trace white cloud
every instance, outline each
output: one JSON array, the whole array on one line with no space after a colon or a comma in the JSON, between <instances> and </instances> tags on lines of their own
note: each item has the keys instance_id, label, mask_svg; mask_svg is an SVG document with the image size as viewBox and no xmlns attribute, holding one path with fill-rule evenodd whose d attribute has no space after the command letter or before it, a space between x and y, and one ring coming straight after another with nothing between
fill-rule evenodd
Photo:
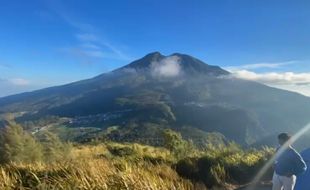
<instances>
[{"instance_id":1,"label":"white cloud","mask_svg":"<svg viewBox=\"0 0 310 190\"><path fill-rule=\"evenodd\" d=\"M27 80L22 78L11 78L13 79L8 79L9 82L14 85L19 86L26 86L30 84L30 81Z\"/></svg>"},{"instance_id":2,"label":"white cloud","mask_svg":"<svg viewBox=\"0 0 310 190\"><path fill-rule=\"evenodd\" d=\"M275 72L257 73L252 71L246 70L240 70L236 71L232 71L232 77L238 78L255 81L271 86L283 89L297 92L305 95L310 96L310 73L305 72L305 73L283 72Z\"/></svg>"},{"instance_id":3,"label":"white cloud","mask_svg":"<svg viewBox=\"0 0 310 190\"><path fill-rule=\"evenodd\" d=\"M0 78L0 83L2 84L6 84L16 86L26 86L30 84L30 81L22 78L12 78L6 79Z\"/></svg>"},{"instance_id":4,"label":"white cloud","mask_svg":"<svg viewBox=\"0 0 310 190\"><path fill-rule=\"evenodd\" d=\"M244 70L240 70L232 72L232 75L238 78L246 79L249 80L253 80L265 83L274 84L298 84L296 85L305 84L310 84L310 73L304 73L284 72L275 72L257 73L252 71Z\"/></svg>"},{"instance_id":5,"label":"white cloud","mask_svg":"<svg viewBox=\"0 0 310 190\"><path fill-rule=\"evenodd\" d=\"M171 56L167 57L158 62L152 62L151 64L152 74L155 76L169 77L173 77L179 75L181 72L181 67L179 63L180 62L180 58L177 56Z\"/></svg>"},{"instance_id":6,"label":"white cloud","mask_svg":"<svg viewBox=\"0 0 310 190\"><path fill-rule=\"evenodd\" d=\"M306 96L310 96L310 84L300 85L290 84L286 85L284 84L280 85L274 84L276 85L270 85L270 86L286 90L297 92Z\"/></svg>"},{"instance_id":7,"label":"white cloud","mask_svg":"<svg viewBox=\"0 0 310 190\"><path fill-rule=\"evenodd\" d=\"M269 63L271 62L266 62L251 64L241 65L237 66L233 66L225 67L225 69L234 72L232 71L245 70L252 70L264 68L274 69L275 68L279 68L286 65L292 64L297 62L299 61L293 60L289 61L279 62L275 62Z\"/></svg>"},{"instance_id":8,"label":"white cloud","mask_svg":"<svg viewBox=\"0 0 310 190\"><path fill-rule=\"evenodd\" d=\"M21 78L10 78L8 79L4 78L0 78L0 97L7 96L7 95L14 94L27 91L34 89L34 88L31 83L31 82L25 79Z\"/></svg>"}]
</instances>

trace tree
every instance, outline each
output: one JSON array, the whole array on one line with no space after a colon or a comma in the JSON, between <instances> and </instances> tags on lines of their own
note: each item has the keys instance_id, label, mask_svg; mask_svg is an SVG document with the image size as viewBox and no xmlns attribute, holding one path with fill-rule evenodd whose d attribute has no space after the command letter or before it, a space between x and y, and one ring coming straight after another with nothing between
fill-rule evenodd
<instances>
[{"instance_id":1,"label":"tree","mask_svg":"<svg viewBox=\"0 0 310 190\"><path fill-rule=\"evenodd\" d=\"M193 153L191 152L195 149L193 144L191 141L187 141L182 138L181 134L170 129L167 129L163 131L164 143L164 147L168 149L179 159L183 157L188 156L188 154Z\"/></svg>"}]
</instances>

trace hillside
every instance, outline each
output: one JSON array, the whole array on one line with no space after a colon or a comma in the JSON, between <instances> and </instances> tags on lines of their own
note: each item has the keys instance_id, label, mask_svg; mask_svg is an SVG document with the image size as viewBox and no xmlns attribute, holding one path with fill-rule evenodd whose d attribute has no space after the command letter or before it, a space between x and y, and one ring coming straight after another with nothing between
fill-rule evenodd
<instances>
[{"instance_id":1,"label":"hillside","mask_svg":"<svg viewBox=\"0 0 310 190\"><path fill-rule=\"evenodd\" d=\"M284 131L295 132L309 122L310 110L310 98L291 92L270 87L254 82L233 78L230 73L217 66L209 65L191 56L178 53L166 56L156 52L150 54L123 67L87 80L80 81L69 84L6 97L0 99L0 113L17 113L16 120L20 123L35 122L48 116L57 116L57 118L68 118L61 124L68 128L81 127L93 127L100 130L106 134L106 129L116 126L115 130L107 134L109 138L132 141L143 138L157 138L156 133L164 128L172 128L181 131L185 128L191 128L196 130L188 130L188 138L199 140L198 133L218 132L228 139L246 145L254 143L265 137ZM78 135L76 139L92 136L94 132Z\"/></svg>"}]
</instances>

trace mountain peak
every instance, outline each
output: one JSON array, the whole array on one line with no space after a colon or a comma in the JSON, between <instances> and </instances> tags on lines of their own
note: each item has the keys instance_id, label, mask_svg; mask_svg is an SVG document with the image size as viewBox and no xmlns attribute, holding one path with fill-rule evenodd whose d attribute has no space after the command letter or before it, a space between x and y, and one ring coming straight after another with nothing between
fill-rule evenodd
<instances>
[{"instance_id":1,"label":"mountain peak","mask_svg":"<svg viewBox=\"0 0 310 190\"><path fill-rule=\"evenodd\" d=\"M148 53L148 54L144 56L146 57L150 57L159 56L163 56L160 52L156 51L154 52Z\"/></svg>"},{"instance_id":2,"label":"mountain peak","mask_svg":"<svg viewBox=\"0 0 310 190\"><path fill-rule=\"evenodd\" d=\"M181 69L182 73L191 74L201 74L217 76L221 75L225 75L229 74L229 72L217 66L215 66L209 65L198 59L186 54L176 53L167 56L163 55L159 52L156 51L148 54L143 57L142 58L132 62L129 64L117 70L129 69L133 69L139 72L140 71L144 71L142 72L148 71L153 69L158 70L157 66L158 68L159 66L159 71L162 67L173 68L177 68Z\"/></svg>"}]
</instances>

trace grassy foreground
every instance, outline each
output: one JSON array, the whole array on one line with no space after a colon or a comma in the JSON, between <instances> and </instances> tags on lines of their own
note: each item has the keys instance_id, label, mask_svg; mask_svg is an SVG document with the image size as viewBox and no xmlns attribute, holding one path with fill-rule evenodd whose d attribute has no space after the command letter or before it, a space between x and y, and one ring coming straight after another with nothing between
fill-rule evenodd
<instances>
[{"instance_id":1,"label":"grassy foreground","mask_svg":"<svg viewBox=\"0 0 310 190\"><path fill-rule=\"evenodd\" d=\"M188 180L181 178L168 164L164 163L152 164L145 157L143 161L143 153L148 154L151 158L170 157L169 152L162 149L156 149L144 146L136 145L137 149L143 151L140 158L136 156L129 156L126 158L111 155L104 144L95 146L83 146L75 147L72 152L71 160L50 164L43 163L21 164L8 164L0 167L0 189L116 189L174 189L178 190L187 189L193 189L193 184Z\"/></svg>"},{"instance_id":2,"label":"grassy foreground","mask_svg":"<svg viewBox=\"0 0 310 190\"><path fill-rule=\"evenodd\" d=\"M157 147L133 143L119 143L108 141L96 141L89 144L73 144L66 142L62 142L56 135L49 132L33 135L25 131L18 125L11 124L1 130L0 137L0 189L8 190L23 189L32 189L36 190L51 189L63 190L68 189L125 190L154 190L188 190L220 189L229 190L240 185L249 183L273 154L273 149L265 148L259 150L253 149L243 149L235 143L221 144L207 144L199 148L189 140L184 140L180 133L170 130L165 130L163 134L163 146Z\"/></svg>"},{"instance_id":3,"label":"grassy foreground","mask_svg":"<svg viewBox=\"0 0 310 190\"><path fill-rule=\"evenodd\" d=\"M170 151L164 148L158 148L136 144L128 144L107 143L96 145L82 145L74 146L69 157L61 161L50 163L37 162L33 163L11 163L0 166L0 189L116 189L114 190L123 189L159 189L163 190L168 189L182 190L193 189L208 189L203 177L207 177L206 181L214 181L211 189L233 189L234 185L228 185L228 182L233 182L232 178L228 178L228 171L236 172L241 175L248 172L253 172L251 170L261 158L266 156L266 151L262 151L256 154L252 153L247 154L244 160L240 158L240 152L232 153L237 150L228 151L224 149L221 151L210 151L192 157L183 159L178 161ZM220 153L223 160L212 164L211 168L204 167L202 171L203 176L201 179L195 178L196 174L186 177L187 172L193 171L193 168L197 169L193 162L190 168L185 160L194 160L199 157L203 162L210 162L205 158L215 158L220 155L214 155ZM184 167L180 174L176 173L176 168ZM229 157L223 157L224 153Z\"/></svg>"}]
</instances>

